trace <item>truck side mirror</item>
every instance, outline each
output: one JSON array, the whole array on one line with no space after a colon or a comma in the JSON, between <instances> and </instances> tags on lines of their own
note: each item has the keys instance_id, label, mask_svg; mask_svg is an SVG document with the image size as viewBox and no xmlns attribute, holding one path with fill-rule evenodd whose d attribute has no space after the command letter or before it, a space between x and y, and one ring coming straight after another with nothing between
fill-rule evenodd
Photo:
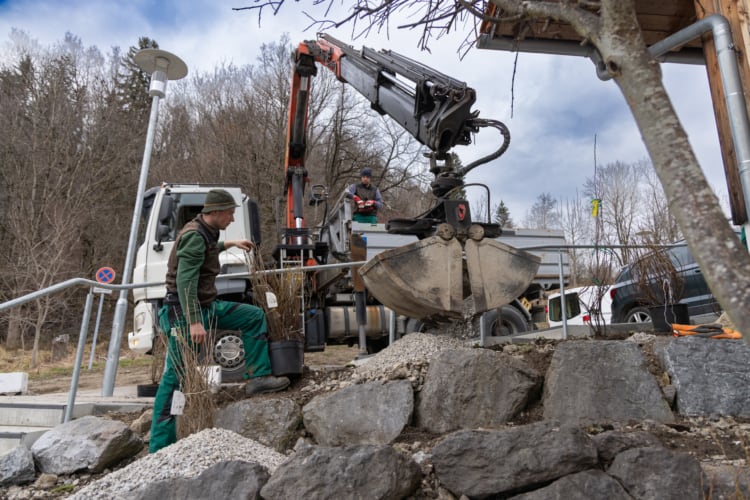
<instances>
[{"instance_id":1,"label":"truck side mirror","mask_svg":"<svg viewBox=\"0 0 750 500\"><path fill-rule=\"evenodd\" d=\"M261 236L260 211L258 203L254 200L248 198L246 200L247 204L250 229L250 233L252 240L255 245L260 245L261 241Z\"/></svg>"},{"instance_id":2,"label":"truck side mirror","mask_svg":"<svg viewBox=\"0 0 750 500\"><path fill-rule=\"evenodd\" d=\"M168 225L159 223L157 226L157 243L153 247L154 250L158 252L162 251L163 249L162 241L168 237L170 232L170 226Z\"/></svg>"},{"instance_id":3,"label":"truck side mirror","mask_svg":"<svg viewBox=\"0 0 750 500\"><path fill-rule=\"evenodd\" d=\"M163 250L162 241L168 237L170 232L170 229L173 225L174 213L173 215L174 199L167 193L162 199L159 209L157 228L157 241L153 248L155 251L159 252Z\"/></svg>"}]
</instances>

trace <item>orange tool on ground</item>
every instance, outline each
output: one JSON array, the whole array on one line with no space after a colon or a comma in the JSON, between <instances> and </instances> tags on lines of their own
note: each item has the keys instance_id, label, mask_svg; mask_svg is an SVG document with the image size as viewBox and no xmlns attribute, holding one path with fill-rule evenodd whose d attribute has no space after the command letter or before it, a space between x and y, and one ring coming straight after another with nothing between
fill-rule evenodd
<instances>
[{"instance_id":1,"label":"orange tool on ground","mask_svg":"<svg viewBox=\"0 0 750 500\"><path fill-rule=\"evenodd\" d=\"M725 327L717 323L712 324L694 325L672 324L673 333L675 337L682 336L697 336L718 339L742 339L741 334L737 331L733 329Z\"/></svg>"}]
</instances>

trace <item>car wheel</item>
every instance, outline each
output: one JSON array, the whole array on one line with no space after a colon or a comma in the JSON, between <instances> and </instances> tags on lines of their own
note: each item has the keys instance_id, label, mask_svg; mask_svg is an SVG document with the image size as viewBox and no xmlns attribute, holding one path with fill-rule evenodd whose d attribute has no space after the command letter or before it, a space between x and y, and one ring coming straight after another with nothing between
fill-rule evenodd
<instances>
[{"instance_id":1,"label":"car wheel","mask_svg":"<svg viewBox=\"0 0 750 500\"><path fill-rule=\"evenodd\" d=\"M222 382L233 382L243 380L243 376L245 371L245 353L240 332L236 331L220 331L216 340L213 344L212 355L215 364L221 366L222 372Z\"/></svg>"},{"instance_id":2,"label":"car wheel","mask_svg":"<svg viewBox=\"0 0 750 500\"><path fill-rule=\"evenodd\" d=\"M491 310L482 315L481 320L484 324L485 330L485 334L489 336L504 336L527 332L529 330L526 319L520 311L509 305L505 305L498 309Z\"/></svg>"},{"instance_id":3,"label":"car wheel","mask_svg":"<svg viewBox=\"0 0 750 500\"><path fill-rule=\"evenodd\" d=\"M625 323L636 323L651 322L652 320L651 316L647 308L643 307L636 307L627 312L625 319Z\"/></svg>"}]
</instances>

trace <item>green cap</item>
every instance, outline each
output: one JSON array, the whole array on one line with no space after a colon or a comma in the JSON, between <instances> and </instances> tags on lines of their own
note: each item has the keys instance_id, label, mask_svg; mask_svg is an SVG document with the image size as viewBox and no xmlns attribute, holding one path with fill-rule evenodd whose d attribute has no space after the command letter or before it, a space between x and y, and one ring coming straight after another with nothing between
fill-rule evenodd
<instances>
[{"instance_id":1,"label":"green cap","mask_svg":"<svg viewBox=\"0 0 750 500\"><path fill-rule=\"evenodd\" d=\"M239 207L230 193L223 189L213 189L208 192L202 211L203 214L217 211L226 210L232 208Z\"/></svg>"}]
</instances>

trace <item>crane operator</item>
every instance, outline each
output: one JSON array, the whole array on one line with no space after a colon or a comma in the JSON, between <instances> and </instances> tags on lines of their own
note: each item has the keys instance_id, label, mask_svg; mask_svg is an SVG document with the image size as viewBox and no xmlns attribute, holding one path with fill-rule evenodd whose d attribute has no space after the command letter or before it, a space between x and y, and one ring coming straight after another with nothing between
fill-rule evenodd
<instances>
[{"instance_id":1,"label":"crane operator","mask_svg":"<svg viewBox=\"0 0 750 500\"><path fill-rule=\"evenodd\" d=\"M377 212L383 205L383 200L379 189L371 183L372 171L369 167L364 167L361 172L361 181L350 185L346 192L346 197L353 200L355 205L355 210L353 216L353 220L357 222L377 224Z\"/></svg>"}]
</instances>

